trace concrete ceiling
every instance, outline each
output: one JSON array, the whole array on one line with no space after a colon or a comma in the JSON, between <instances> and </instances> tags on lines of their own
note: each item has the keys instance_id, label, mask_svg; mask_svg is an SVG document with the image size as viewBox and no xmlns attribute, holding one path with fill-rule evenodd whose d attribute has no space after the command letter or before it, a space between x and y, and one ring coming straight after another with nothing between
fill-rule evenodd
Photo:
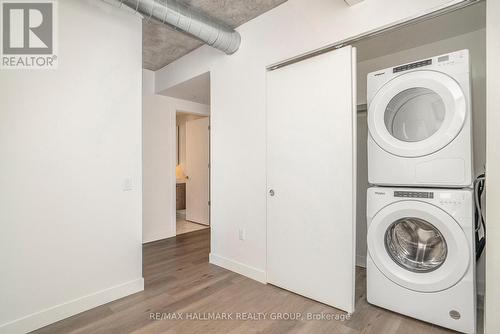
<instances>
[{"instance_id":1,"label":"concrete ceiling","mask_svg":"<svg viewBox=\"0 0 500 334\"><path fill-rule=\"evenodd\" d=\"M143 25L143 68L156 71L204 44L196 39L186 34L156 22L144 20ZM285 2L287 0L181 0L186 4L196 10L204 14L212 17L232 28L235 28Z\"/></svg>"}]
</instances>

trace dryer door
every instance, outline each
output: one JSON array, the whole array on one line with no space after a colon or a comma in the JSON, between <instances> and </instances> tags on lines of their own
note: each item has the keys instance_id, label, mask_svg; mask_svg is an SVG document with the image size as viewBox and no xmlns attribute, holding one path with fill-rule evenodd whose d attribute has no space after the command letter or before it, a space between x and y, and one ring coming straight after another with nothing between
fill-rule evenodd
<instances>
[{"instance_id":1,"label":"dryer door","mask_svg":"<svg viewBox=\"0 0 500 334\"><path fill-rule=\"evenodd\" d=\"M368 123L370 135L381 148L392 154L403 157L419 157L434 153L447 145L456 138L462 129L467 115L467 104L465 96L459 84L453 79L447 75L436 71L423 70L403 74L386 83L377 93L369 105L368 118Z\"/></svg>"},{"instance_id":2,"label":"dryer door","mask_svg":"<svg viewBox=\"0 0 500 334\"><path fill-rule=\"evenodd\" d=\"M370 224L368 232L368 253L379 270L390 280L408 289L421 292L434 292L444 290L454 285L465 275L470 263L470 246L462 229L450 215L437 207L427 203L416 201L401 201L387 206L378 212Z\"/></svg>"}]
</instances>

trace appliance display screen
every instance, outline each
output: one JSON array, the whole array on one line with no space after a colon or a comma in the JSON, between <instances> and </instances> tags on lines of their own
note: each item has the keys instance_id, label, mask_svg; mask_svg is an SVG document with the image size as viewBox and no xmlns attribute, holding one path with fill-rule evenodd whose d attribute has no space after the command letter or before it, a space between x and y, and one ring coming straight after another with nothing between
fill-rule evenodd
<instances>
[{"instance_id":1,"label":"appliance display screen","mask_svg":"<svg viewBox=\"0 0 500 334\"><path fill-rule=\"evenodd\" d=\"M421 67L431 65L432 63L432 59L428 59L428 60L421 61L393 68L393 73L401 72L404 71Z\"/></svg>"},{"instance_id":2,"label":"appliance display screen","mask_svg":"<svg viewBox=\"0 0 500 334\"><path fill-rule=\"evenodd\" d=\"M411 198L422 198L433 199L434 197L434 193L432 192L421 192L411 191L413 192L405 191L395 191L394 193L394 197Z\"/></svg>"}]
</instances>

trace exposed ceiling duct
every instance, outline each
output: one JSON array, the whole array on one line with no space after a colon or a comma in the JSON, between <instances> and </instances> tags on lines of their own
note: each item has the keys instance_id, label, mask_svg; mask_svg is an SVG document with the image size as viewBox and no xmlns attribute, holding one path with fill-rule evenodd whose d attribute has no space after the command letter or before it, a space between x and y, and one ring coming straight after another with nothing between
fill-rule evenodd
<instances>
[{"instance_id":1,"label":"exposed ceiling duct","mask_svg":"<svg viewBox=\"0 0 500 334\"><path fill-rule=\"evenodd\" d=\"M241 35L236 31L231 29L220 23L193 10L180 2L176 0L116 0L120 3L142 14L146 19L153 18L162 23L176 28L202 41L207 44L228 54L232 54L238 50L241 42Z\"/></svg>"}]
</instances>

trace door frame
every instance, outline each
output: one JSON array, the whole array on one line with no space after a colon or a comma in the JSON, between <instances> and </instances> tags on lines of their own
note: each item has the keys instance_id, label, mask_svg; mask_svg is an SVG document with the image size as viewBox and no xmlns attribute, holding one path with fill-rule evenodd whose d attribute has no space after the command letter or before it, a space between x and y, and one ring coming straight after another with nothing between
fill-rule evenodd
<instances>
[{"instance_id":1,"label":"door frame","mask_svg":"<svg viewBox=\"0 0 500 334\"><path fill-rule=\"evenodd\" d=\"M287 59L283 59L267 66L266 69L270 71L319 55L334 50L344 47L348 45L352 45L362 40L367 39L421 22L470 6L486 0L454 0L450 3L446 3L418 14L408 17L396 22L368 31L362 33L333 43L320 48L303 53Z\"/></svg>"},{"instance_id":2,"label":"door frame","mask_svg":"<svg viewBox=\"0 0 500 334\"><path fill-rule=\"evenodd\" d=\"M351 37L341 40L335 42L320 48L304 52L292 57L284 59L278 59L264 68L268 71L272 71L301 61L325 53L350 45L353 45L358 42L367 39L393 31L446 14L483 2L484 0L454 0L431 9L414 15L393 23L373 29ZM491 24L489 28L487 25L487 31L495 32L489 35L497 37L497 24ZM488 80L487 86L487 90L493 90L498 81L496 78L496 81ZM487 101L487 117L493 112L492 109L493 102ZM489 58L494 59L493 54L497 54L499 50L495 49L488 53ZM488 328L486 321L487 310L486 309L487 303L485 303L485 317L484 325L487 330ZM487 20L494 16L493 11L487 9L488 15ZM487 142L491 140L490 135L487 134ZM491 164L487 164L487 168L492 169ZM487 265L494 260L486 260ZM487 158L490 153L487 148ZM354 107L358 102L354 100ZM267 257L267 244L266 246L266 259ZM488 276L488 267L487 270L486 276ZM488 246L485 248L494 248ZM494 63L493 59L490 63ZM266 230L267 228L267 220L266 222ZM354 86L354 91L357 89Z\"/></svg>"},{"instance_id":3,"label":"door frame","mask_svg":"<svg viewBox=\"0 0 500 334\"><path fill-rule=\"evenodd\" d=\"M486 121L486 160L487 181L486 212L486 221L491 223L487 228L489 241L500 238L500 227L496 223L500 218L500 208L498 204L500 193L497 186L500 182L500 148L500 133L497 128L500 120L498 109L497 93L500 86L500 79L498 75L500 68L498 61L500 54L500 23L498 19L498 13L500 9L500 3L496 1L487 1L487 22L486 31L487 59L486 64L488 73L486 86L487 92ZM498 317L497 310L500 305L500 288L497 283L497 279L500 272L500 244L496 242L487 242L485 251L486 261L484 319L484 333L489 334L497 333L500 326L500 317Z\"/></svg>"},{"instance_id":4,"label":"door frame","mask_svg":"<svg viewBox=\"0 0 500 334\"><path fill-rule=\"evenodd\" d=\"M177 230L176 223L177 219L176 200L177 196L176 191L177 182L175 173L177 165L178 149L177 120L177 116L179 113L204 117L208 117L209 121L209 174L208 178L209 200L209 228L211 225L211 206L212 196L211 192L212 174L212 155L211 153L212 149L211 145L212 141L211 110L209 104L209 112L205 113L197 111L188 111L180 109L175 109L171 116L172 118L170 131L172 135L170 158L171 166L171 171L173 171L174 175L171 186L172 192L172 198L174 199L171 204L171 221L175 222L174 227L174 236L177 236Z\"/></svg>"}]
</instances>

